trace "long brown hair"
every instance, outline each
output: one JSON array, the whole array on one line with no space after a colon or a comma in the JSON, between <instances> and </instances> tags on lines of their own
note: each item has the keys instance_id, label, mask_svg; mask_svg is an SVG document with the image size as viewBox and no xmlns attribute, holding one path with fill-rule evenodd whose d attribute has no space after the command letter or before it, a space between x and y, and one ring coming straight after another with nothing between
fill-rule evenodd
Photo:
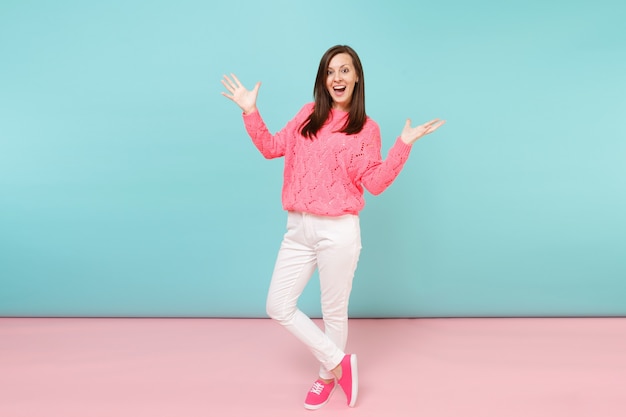
<instances>
[{"instance_id":1,"label":"long brown hair","mask_svg":"<svg viewBox=\"0 0 626 417\"><path fill-rule=\"evenodd\" d=\"M350 55L356 72L358 81L355 86L352 96L348 118L345 124L340 132L348 134L354 134L358 133L362 130L367 118L365 110L365 101L364 78L362 66L360 59L356 52L350 47L346 45L336 45L327 50L321 58L315 82L313 94L315 103L313 111L301 126L300 133L305 137L311 139L315 137L328 118L332 107L332 98L326 87L327 72L330 61L336 54L345 53Z\"/></svg>"}]
</instances>

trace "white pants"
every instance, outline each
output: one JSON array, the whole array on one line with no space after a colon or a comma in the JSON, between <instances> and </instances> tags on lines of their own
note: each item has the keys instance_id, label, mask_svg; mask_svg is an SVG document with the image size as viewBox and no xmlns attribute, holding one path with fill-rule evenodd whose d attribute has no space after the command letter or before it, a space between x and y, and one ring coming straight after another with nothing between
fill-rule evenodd
<instances>
[{"instance_id":1,"label":"white pants","mask_svg":"<svg viewBox=\"0 0 626 417\"><path fill-rule=\"evenodd\" d=\"M343 359L348 333L348 306L352 283L361 248L359 217L351 214L338 217L328 217L299 212L289 212L286 231L278 254L267 298L267 313L292 333L308 347L321 364L320 373L321 378L332 379L333 375L329 371L336 367ZM306 315L297 306L298 299L317 267L319 273L321 296L321 307L324 325L324 332Z\"/></svg>"}]
</instances>

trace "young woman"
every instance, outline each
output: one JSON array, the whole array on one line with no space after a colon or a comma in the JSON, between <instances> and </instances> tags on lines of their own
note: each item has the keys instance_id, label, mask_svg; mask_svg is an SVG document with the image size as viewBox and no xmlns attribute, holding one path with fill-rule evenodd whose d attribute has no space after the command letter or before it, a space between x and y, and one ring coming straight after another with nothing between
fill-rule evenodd
<instances>
[{"instance_id":1,"label":"young woman","mask_svg":"<svg viewBox=\"0 0 626 417\"><path fill-rule=\"evenodd\" d=\"M408 158L413 142L439 128L444 122L438 118L413 128L409 118L385 160L381 156L380 126L365 113L363 68L357 54L350 46L338 45L330 48L321 58L314 86L314 102L306 104L284 128L275 134L269 132L256 106L260 82L251 90L246 89L234 74L224 76L222 83L229 93L221 93L242 108L244 125L254 144L265 158L285 157L282 205L287 212L287 229L279 250L267 298L267 313L304 343L320 363L319 376L305 398L305 409L318 409L326 403L338 384L345 392L349 406L354 408L358 393L357 357L344 352L348 333L348 303L361 246L358 212L364 207L364 188L374 195L380 194L394 181ZM298 299L316 268L319 274L324 331L296 307Z\"/></svg>"}]
</instances>

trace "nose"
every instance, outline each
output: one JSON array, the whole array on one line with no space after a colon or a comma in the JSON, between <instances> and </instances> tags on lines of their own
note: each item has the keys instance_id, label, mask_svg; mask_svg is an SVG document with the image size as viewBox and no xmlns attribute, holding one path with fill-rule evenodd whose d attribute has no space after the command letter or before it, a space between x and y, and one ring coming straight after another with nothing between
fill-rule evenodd
<instances>
[{"instance_id":1,"label":"nose","mask_svg":"<svg viewBox=\"0 0 626 417\"><path fill-rule=\"evenodd\" d=\"M341 71L335 71L333 75L333 80L335 81L339 81L343 78L342 77Z\"/></svg>"}]
</instances>

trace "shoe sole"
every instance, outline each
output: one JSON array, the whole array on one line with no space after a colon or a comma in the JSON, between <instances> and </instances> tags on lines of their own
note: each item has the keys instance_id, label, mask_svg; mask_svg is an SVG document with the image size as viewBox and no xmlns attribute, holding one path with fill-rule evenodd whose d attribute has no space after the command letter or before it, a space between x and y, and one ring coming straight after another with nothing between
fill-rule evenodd
<instances>
[{"instance_id":1,"label":"shoe sole","mask_svg":"<svg viewBox=\"0 0 626 417\"><path fill-rule=\"evenodd\" d=\"M353 407L355 406L358 394L358 379L357 362L357 358L355 354L351 354L350 357L351 374L352 380L351 400L348 406Z\"/></svg>"}]
</instances>

